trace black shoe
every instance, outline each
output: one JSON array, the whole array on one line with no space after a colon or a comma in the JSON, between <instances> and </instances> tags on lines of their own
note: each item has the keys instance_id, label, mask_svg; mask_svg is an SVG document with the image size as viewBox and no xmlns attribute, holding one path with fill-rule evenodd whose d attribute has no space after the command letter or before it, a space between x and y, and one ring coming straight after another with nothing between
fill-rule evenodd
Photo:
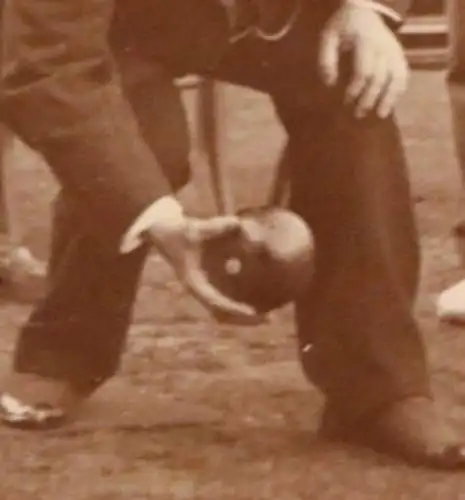
<instances>
[{"instance_id":1,"label":"black shoe","mask_svg":"<svg viewBox=\"0 0 465 500\"><path fill-rule=\"evenodd\" d=\"M433 402L426 397L411 397L395 403L385 410L369 418L362 418L348 425L341 420L330 405L326 408L322 419L319 433L321 437L334 441L343 441L368 447L376 451L400 458L414 465L445 470L465 470L465 443L460 441L453 430L439 416Z\"/></svg>"}]
</instances>

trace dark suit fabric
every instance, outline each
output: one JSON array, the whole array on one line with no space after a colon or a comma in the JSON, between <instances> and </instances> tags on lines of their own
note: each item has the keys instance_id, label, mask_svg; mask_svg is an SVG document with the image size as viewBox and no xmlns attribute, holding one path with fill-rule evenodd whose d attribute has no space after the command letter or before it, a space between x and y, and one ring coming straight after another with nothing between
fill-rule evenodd
<instances>
[{"instance_id":1,"label":"dark suit fabric","mask_svg":"<svg viewBox=\"0 0 465 500\"><path fill-rule=\"evenodd\" d=\"M91 207L101 203L101 195L109 203L105 217L118 218L111 231L116 235L135 213L164 190L182 184L188 175L186 127L175 92L166 81L166 75L197 72L261 90L270 94L289 137L286 155L291 166L292 207L307 220L316 235L316 278L305 296L295 305L299 351L305 373L344 415L351 419L408 395L429 394L429 382L422 342L412 312L418 278L418 251L405 162L396 124L392 118L381 120L373 116L356 121L349 107L343 105L343 88L350 71L350 58L342 62L341 84L332 90L321 85L317 70L318 36L331 11L330 3L306 2L299 22L287 36L276 44L247 39L229 46L225 14L214 1L180 2L168 9L163 1L119 3L112 27L113 48L123 70L126 96L136 116L135 120L125 107L131 130L136 124L145 140L139 151L154 150L157 161L144 163L144 174L122 162L111 174L112 179L105 188L86 185L89 177L97 174L98 165L83 167L83 171L68 173L64 158L71 162L80 149L77 137L50 137L50 128L38 126L39 142L46 153L58 147L60 154L48 154L64 187L61 209L57 210L51 270L51 291L36 309L21 335L15 361L16 370L70 379L75 385L91 379L97 384L115 374L131 315L138 277L147 251L144 247L128 255L118 255L117 246L99 245L95 230L88 220L76 193L81 193ZM171 137L180 149L167 147L163 120L172 120L176 116ZM112 145L104 124L98 122L102 153ZM13 122L25 111L30 98L21 99ZM133 189L135 204L124 199L124 189ZM35 126L21 128L33 143ZM119 137L129 140L122 130L110 130ZM95 95L97 117L104 113ZM14 109L15 97L10 89L9 106ZM121 197L123 208L110 212ZM120 180L115 173L128 168ZM84 157L72 166L79 169ZM89 159L98 159L95 149Z\"/></svg>"}]
</instances>

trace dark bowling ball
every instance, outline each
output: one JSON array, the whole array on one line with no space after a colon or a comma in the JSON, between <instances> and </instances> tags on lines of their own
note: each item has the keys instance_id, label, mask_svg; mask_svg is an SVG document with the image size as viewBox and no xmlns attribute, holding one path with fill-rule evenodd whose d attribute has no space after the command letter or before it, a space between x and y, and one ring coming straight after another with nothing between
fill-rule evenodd
<instances>
[{"instance_id":1,"label":"dark bowling ball","mask_svg":"<svg viewBox=\"0 0 465 500\"><path fill-rule=\"evenodd\" d=\"M314 254L314 243L311 231L303 219L291 211L279 208L246 209L239 213L244 225L245 231L208 241L204 245L202 257L202 265L213 285L228 297L252 306L260 313L265 313L291 302L307 287L313 274Z\"/></svg>"}]
</instances>

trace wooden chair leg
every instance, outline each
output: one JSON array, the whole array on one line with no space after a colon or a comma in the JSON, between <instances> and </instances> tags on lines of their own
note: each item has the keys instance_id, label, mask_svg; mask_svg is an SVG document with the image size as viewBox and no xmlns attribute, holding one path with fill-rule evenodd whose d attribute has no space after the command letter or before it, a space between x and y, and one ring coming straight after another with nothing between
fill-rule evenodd
<instances>
[{"instance_id":1,"label":"wooden chair leg","mask_svg":"<svg viewBox=\"0 0 465 500\"><path fill-rule=\"evenodd\" d=\"M231 184L227 174L226 168L225 154L227 137L226 126L226 105L224 91L221 85L211 81L207 80L200 83L198 94L198 107L197 111L199 135L201 144L209 170L215 202L219 214L231 214L235 212L235 206L232 193Z\"/></svg>"},{"instance_id":2,"label":"wooden chair leg","mask_svg":"<svg viewBox=\"0 0 465 500\"><path fill-rule=\"evenodd\" d=\"M272 184L268 204L273 206L286 207L289 201L290 189L289 181L290 175L290 163L287 154L287 148L285 148L279 159L276 169L275 175Z\"/></svg>"},{"instance_id":3,"label":"wooden chair leg","mask_svg":"<svg viewBox=\"0 0 465 500\"><path fill-rule=\"evenodd\" d=\"M235 206L233 198L231 183L228 174L225 156L227 136L227 113L224 89L218 84L209 80L199 82L198 91L198 104L197 115L200 144L206 159L209 170L216 207L219 214L231 214L235 212ZM275 177L272 183L268 203L274 206L285 206L289 199L289 162L285 150L278 163Z\"/></svg>"},{"instance_id":4,"label":"wooden chair leg","mask_svg":"<svg viewBox=\"0 0 465 500\"><path fill-rule=\"evenodd\" d=\"M10 245L17 245L22 239L21 232L19 226L17 211L15 208L15 200L8 186L9 181L8 162L8 155L14 139L13 135L5 126L0 126L0 238L7 240Z\"/></svg>"}]
</instances>

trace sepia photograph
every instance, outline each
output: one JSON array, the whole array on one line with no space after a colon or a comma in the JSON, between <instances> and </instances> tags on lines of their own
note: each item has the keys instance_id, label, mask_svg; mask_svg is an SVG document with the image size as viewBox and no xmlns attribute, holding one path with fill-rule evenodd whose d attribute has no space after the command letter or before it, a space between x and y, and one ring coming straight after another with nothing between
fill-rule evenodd
<instances>
[{"instance_id":1,"label":"sepia photograph","mask_svg":"<svg viewBox=\"0 0 465 500\"><path fill-rule=\"evenodd\" d=\"M0 159L0 500L465 500L465 0L22 0L1 0Z\"/></svg>"}]
</instances>

